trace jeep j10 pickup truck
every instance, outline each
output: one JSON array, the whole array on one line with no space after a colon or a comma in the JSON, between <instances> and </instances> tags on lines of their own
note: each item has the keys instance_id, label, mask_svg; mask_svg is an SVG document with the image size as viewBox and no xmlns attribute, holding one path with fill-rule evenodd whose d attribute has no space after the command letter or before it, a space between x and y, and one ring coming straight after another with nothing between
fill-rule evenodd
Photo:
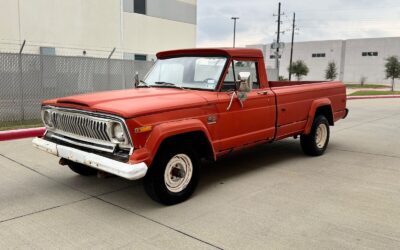
<instances>
[{"instance_id":1,"label":"jeep j10 pickup truck","mask_svg":"<svg viewBox=\"0 0 400 250\"><path fill-rule=\"evenodd\" d=\"M158 60L143 80L135 79L136 88L80 95L44 101L42 105L42 118L47 130L44 136L33 140L34 146L47 152L60 157L60 164L69 166L72 171L85 176L94 175L101 171L132 180L144 177L144 188L151 198L164 204L175 204L186 200L194 191L199 179L199 168L204 159L217 160L223 155L254 145L299 136L301 146L305 154L313 156L322 155L328 146L330 131L329 126L333 126L338 120L347 117L345 85L341 82L278 82L268 81L263 56L261 50L225 48L227 49L192 49L168 51L157 53Z\"/></svg>"}]
</instances>

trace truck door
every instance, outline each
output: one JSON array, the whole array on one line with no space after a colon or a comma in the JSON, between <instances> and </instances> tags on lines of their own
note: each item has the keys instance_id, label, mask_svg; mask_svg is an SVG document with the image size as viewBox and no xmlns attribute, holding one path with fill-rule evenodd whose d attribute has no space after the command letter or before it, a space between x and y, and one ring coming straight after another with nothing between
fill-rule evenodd
<instances>
[{"instance_id":1,"label":"truck door","mask_svg":"<svg viewBox=\"0 0 400 250\"><path fill-rule=\"evenodd\" d=\"M259 71L264 69L260 69L256 59L239 59L230 61L230 65L218 93L218 102L217 106L219 113L217 125L217 135L219 143L219 151L227 150L244 145L253 143L264 140L270 140L274 137L276 113L274 93L268 88L260 88L260 86L267 86L267 84L260 84ZM247 99L243 101L243 107L235 94L235 80L238 80L238 74L241 72L250 72L252 85L251 90L247 95Z\"/></svg>"}]
</instances>

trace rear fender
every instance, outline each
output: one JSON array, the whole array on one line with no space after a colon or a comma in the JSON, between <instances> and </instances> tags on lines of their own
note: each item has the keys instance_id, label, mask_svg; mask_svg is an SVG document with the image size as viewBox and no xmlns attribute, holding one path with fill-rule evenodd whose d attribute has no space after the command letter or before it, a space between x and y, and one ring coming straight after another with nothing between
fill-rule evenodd
<instances>
[{"instance_id":1,"label":"rear fender","mask_svg":"<svg viewBox=\"0 0 400 250\"><path fill-rule=\"evenodd\" d=\"M307 122L305 127L304 134L309 134L311 131L316 112L319 107L326 106L332 107L331 105L331 101L327 98L322 98L313 101L310 108Z\"/></svg>"}]
</instances>

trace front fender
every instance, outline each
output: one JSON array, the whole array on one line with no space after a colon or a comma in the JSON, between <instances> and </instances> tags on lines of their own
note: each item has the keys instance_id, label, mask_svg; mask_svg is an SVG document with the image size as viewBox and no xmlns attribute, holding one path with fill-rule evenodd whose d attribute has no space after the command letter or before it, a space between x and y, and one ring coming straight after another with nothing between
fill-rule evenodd
<instances>
[{"instance_id":1,"label":"front fender","mask_svg":"<svg viewBox=\"0 0 400 250\"><path fill-rule=\"evenodd\" d=\"M162 142L166 139L172 136L179 135L191 132L195 132L199 131L204 133L213 151L214 159L216 159L216 155L212 142L210 135L206 127L200 120L196 119L186 119L188 120L183 120L163 123L155 126L152 130L147 140L145 145L143 149L139 149L133 154L136 154L136 161L140 159L150 166Z\"/></svg>"},{"instance_id":2,"label":"front fender","mask_svg":"<svg viewBox=\"0 0 400 250\"><path fill-rule=\"evenodd\" d=\"M312 102L311 106L309 111L308 118L305 128L304 134L309 134L311 131L312 126L315 116L316 112L318 108L323 106L327 106L331 107L331 103L330 99L326 98L320 98L322 99L317 99Z\"/></svg>"}]
</instances>

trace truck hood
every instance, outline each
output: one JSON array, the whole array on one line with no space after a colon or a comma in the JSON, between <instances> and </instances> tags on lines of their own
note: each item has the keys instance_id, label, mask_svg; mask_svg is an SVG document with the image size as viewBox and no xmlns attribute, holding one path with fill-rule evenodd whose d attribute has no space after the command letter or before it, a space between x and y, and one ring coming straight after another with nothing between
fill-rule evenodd
<instances>
[{"instance_id":1,"label":"truck hood","mask_svg":"<svg viewBox=\"0 0 400 250\"><path fill-rule=\"evenodd\" d=\"M153 113L162 112L184 108L192 108L198 106L202 106L207 104L206 100L194 90L189 90L166 88L138 88L136 89L121 90L102 92L66 97L47 101L42 104L47 105L52 105L64 107L77 108L87 110L114 114L126 118L130 118Z\"/></svg>"}]
</instances>

